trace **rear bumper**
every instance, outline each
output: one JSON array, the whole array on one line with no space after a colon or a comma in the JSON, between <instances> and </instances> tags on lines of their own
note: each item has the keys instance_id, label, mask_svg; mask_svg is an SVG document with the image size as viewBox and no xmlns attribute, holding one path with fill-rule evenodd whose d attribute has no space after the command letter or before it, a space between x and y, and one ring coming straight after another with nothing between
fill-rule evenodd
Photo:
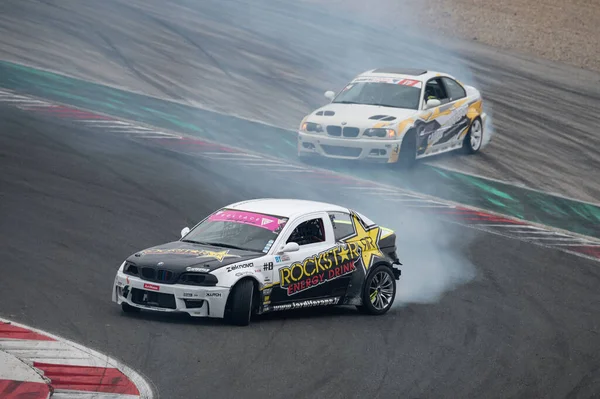
<instances>
[{"instance_id":1,"label":"rear bumper","mask_svg":"<svg viewBox=\"0 0 600 399\"><path fill-rule=\"evenodd\" d=\"M349 139L329 137L325 134L312 134L304 132L298 132L298 156L316 155L328 158L343 159L383 163L392 163L397 161L402 139L389 140L381 139L365 139L361 138L353 139Z\"/></svg>"}]
</instances>

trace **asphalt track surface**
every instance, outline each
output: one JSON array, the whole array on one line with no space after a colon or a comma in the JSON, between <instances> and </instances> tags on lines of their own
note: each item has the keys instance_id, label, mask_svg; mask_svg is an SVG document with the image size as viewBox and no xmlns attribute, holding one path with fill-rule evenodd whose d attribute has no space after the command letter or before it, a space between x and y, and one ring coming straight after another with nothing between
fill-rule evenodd
<instances>
[{"instance_id":1,"label":"asphalt track surface","mask_svg":"<svg viewBox=\"0 0 600 399\"><path fill-rule=\"evenodd\" d=\"M139 91L152 95L193 103L295 129L302 117L316 107L325 103L322 93L329 89L340 89L349 78L368 68L391 65L416 66L447 71L479 86L489 106L497 134L488 148L478 157L440 157L430 162L593 202L600 198L600 187L598 179L600 137L597 132L600 103L600 74L486 47L473 42L449 41L422 30L417 22L411 20L411 10L418 2L402 7L402 13L390 12L389 19L369 19L368 13L312 0L291 1L273 0L204 0L112 0L94 1L66 0L5 0L0 3L0 57ZM385 11L385 0L372 5ZM436 45L416 37L432 38Z\"/></svg>"},{"instance_id":2,"label":"asphalt track surface","mask_svg":"<svg viewBox=\"0 0 600 399\"><path fill-rule=\"evenodd\" d=\"M454 249L476 268L476 277L429 304L404 304L393 309L384 317L360 316L352 307L282 313L258 318L247 328L230 327L218 320L197 320L182 316L150 314L127 316L109 298L115 270L125 257L136 250L178 238L179 231L220 206L246 198L269 196L281 197L302 195L325 200L333 197L327 191L281 181L263 181L260 176L245 176L243 171L224 170L196 158L144 146L121 137L87 132L80 126L0 106L0 228L3 265L0 315L48 330L116 357L151 378L162 398L233 397L372 398L505 397L588 398L600 391L600 327L598 286L600 279L598 263L559 252L448 224L436 225L434 231L426 229L429 219L421 219L425 227L407 226L400 244L402 260L419 241Z\"/></svg>"}]
</instances>

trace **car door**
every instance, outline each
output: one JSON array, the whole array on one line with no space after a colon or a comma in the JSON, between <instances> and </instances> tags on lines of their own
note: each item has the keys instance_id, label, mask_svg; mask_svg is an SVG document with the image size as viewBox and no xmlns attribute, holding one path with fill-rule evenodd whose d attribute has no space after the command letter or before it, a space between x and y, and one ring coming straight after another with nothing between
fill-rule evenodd
<instances>
[{"instance_id":1,"label":"car door","mask_svg":"<svg viewBox=\"0 0 600 399\"><path fill-rule=\"evenodd\" d=\"M451 107L452 114L444 121L443 131L444 129L443 139L438 142L437 146L442 146L451 147L455 145L461 145L466 131L470 124L470 121L467 116L469 104L466 91L458 81L446 76L441 78L444 87L449 99L448 103Z\"/></svg>"},{"instance_id":2,"label":"car door","mask_svg":"<svg viewBox=\"0 0 600 399\"><path fill-rule=\"evenodd\" d=\"M417 157L424 156L431 152L433 147L443 133L441 124L443 115L449 99L440 78L436 77L428 80L424 86L422 104L422 109L424 110L421 114L419 119L416 124L417 140ZM441 104L437 107L426 109L427 102L432 99L439 100Z\"/></svg>"},{"instance_id":3,"label":"car door","mask_svg":"<svg viewBox=\"0 0 600 399\"><path fill-rule=\"evenodd\" d=\"M302 304L308 300L332 297L344 290L344 279L330 279L328 274L331 264L324 265L329 253L336 245L332 225L326 212L321 212L308 215L298 219L283 232L276 245L272 278L273 284L269 300L273 310L281 310ZM296 242L299 246L299 251L277 254L277 249L290 242ZM318 262L321 266L317 267Z\"/></svg>"},{"instance_id":4,"label":"car door","mask_svg":"<svg viewBox=\"0 0 600 399\"><path fill-rule=\"evenodd\" d=\"M423 104L425 104L428 99L432 98L440 100L441 104L437 107L429 109L423 114L423 118L428 126L426 133L421 135L418 147L418 155L425 155L436 152L440 152L450 149L455 148L461 144L458 140L460 139L460 135L468 126L469 122L466 116L468 108L466 93L460 84L453 79L445 76L431 79L426 83Z\"/></svg>"}]
</instances>

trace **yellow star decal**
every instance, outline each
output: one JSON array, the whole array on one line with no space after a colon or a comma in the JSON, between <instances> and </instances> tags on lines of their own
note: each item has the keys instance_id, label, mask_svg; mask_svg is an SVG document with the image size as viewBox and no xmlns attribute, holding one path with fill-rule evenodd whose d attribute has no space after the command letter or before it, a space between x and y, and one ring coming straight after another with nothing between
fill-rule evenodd
<instances>
[{"instance_id":1,"label":"yellow star decal","mask_svg":"<svg viewBox=\"0 0 600 399\"><path fill-rule=\"evenodd\" d=\"M346 260L349 260L349 250L347 247L343 247L345 248L339 250L339 254L341 258L340 262L343 263L345 259Z\"/></svg>"},{"instance_id":2,"label":"yellow star decal","mask_svg":"<svg viewBox=\"0 0 600 399\"><path fill-rule=\"evenodd\" d=\"M360 219L356 214L352 213L352 222L355 232L355 234L344 240L349 244L354 243L361 249L361 256L363 265L367 271L372 263L374 257L384 257L384 256L379 246L379 241L381 237L382 230L379 226L375 225L369 228L365 227Z\"/></svg>"}]
</instances>

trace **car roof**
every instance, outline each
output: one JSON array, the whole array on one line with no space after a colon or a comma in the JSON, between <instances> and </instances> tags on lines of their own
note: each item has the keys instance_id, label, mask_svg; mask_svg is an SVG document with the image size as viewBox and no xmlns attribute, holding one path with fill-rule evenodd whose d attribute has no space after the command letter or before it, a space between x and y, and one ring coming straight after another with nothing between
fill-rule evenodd
<instances>
[{"instance_id":1,"label":"car roof","mask_svg":"<svg viewBox=\"0 0 600 399\"><path fill-rule=\"evenodd\" d=\"M367 70L354 78L370 76L375 77L383 77L401 79L412 79L421 81L425 81L438 76L445 76L453 78L451 75L435 71L421 69L405 68L398 68L391 67L387 68L382 68Z\"/></svg>"},{"instance_id":2,"label":"car roof","mask_svg":"<svg viewBox=\"0 0 600 399\"><path fill-rule=\"evenodd\" d=\"M292 219L305 214L322 211L336 211L348 213L350 209L329 203L306 200L292 199L284 199L264 198L238 202L227 206L224 208L236 209L251 212L263 213L281 217L286 217Z\"/></svg>"}]
</instances>

